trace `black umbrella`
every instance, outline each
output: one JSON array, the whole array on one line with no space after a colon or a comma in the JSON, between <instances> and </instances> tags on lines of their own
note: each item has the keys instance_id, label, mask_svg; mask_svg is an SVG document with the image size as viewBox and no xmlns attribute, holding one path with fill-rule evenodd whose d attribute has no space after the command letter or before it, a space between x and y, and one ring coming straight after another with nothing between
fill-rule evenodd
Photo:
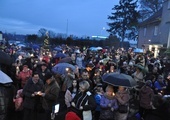
<instances>
[{"instance_id":1,"label":"black umbrella","mask_svg":"<svg viewBox=\"0 0 170 120\"><path fill-rule=\"evenodd\" d=\"M131 87L136 86L136 82L131 76L121 73L108 73L102 76L103 83L104 82L114 86L120 86Z\"/></svg>"},{"instance_id":2,"label":"black umbrella","mask_svg":"<svg viewBox=\"0 0 170 120\"><path fill-rule=\"evenodd\" d=\"M11 55L9 55L6 53L2 51L0 51L0 64L4 64L8 65L12 64L12 60L10 56Z\"/></svg>"}]
</instances>

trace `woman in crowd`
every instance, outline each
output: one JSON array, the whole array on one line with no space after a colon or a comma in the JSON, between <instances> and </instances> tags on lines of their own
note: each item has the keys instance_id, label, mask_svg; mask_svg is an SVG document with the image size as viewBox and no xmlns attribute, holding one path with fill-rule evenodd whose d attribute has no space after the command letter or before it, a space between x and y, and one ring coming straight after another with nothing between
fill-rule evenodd
<instances>
[{"instance_id":1,"label":"woman in crowd","mask_svg":"<svg viewBox=\"0 0 170 120\"><path fill-rule=\"evenodd\" d=\"M118 108L117 100L116 100L113 87L109 85L106 87L106 92L104 94L101 98L100 105L101 109L100 116L100 120L114 120L115 118L115 112Z\"/></svg>"},{"instance_id":2,"label":"woman in crowd","mask_svg":"<svg viewBox=\"0 0 170 120\"><path fill-rule=\"evenodd\" d=\"M116 94L116 98L118 102L118 105L120 109L118 109L118 111L116 115L116 120L127 120L128 115L129 105L130 94L127 88L123 87L124 86L119 86L118 88L118 92ZM123 109L121 109L122 106Z\"/></svg>"},{"instance_id":3,"label":"woman in crowd","mask_svg":"<svg viewBox=\"0 0 170 120\"><path fill-rule=\"evenodd\" d=\"M78 82L77 80L73 80L72 86L68 88L65 94L65 103L68 109L71 105L71 102L72 100L78 92L79 89L77 88L79 87Z\"/></svg>"},{"instance_id":4,"label":"woman in crowd","mask_svg":"<svg viewBox=\"0 0 170 120\"><path fill-rule=\"evenodd\" d=\"M136 64L136 66L135 64L136 70L132 75L134 79L137 83L138 87L141 87L143 84L144 80L144 76L141 68L140 69L140 65L142 67L140 64Z\"/></svg>"},{"instance_id":5,"label":"woman in crowd","mask_svg":"<svg viewBox=\"0 0 170 120\"><path fill-rule=\"evenodd\" d=\"M140 105L139 109L139 113L142 118L145 118L143 117L147 115L145 114L148 114L149 110L150 112L152 108L151 103L152 98L154 94L154 92L151 87L152 87L152 81L151 80L147 80L145 84L141 89L139 93L139 101Z\"/></svg>"},{"instance_id":6,"label":"woman in crowd","mask_svg":"<svg viewBox=\"0 0 170 120\"><path fill-rule=\"evenodd\" d=\"M24 87L27 82L30 77L31 79L32 73L32 69L31 71L28 67L28 65L24 65L23 68L23 70L21 72L17 73L17 77L20 81L21 79L21 88L25 88Z\"/></svg>"},{"instance_id":7,"label":"woman in crowd","mask_svg":"<svg viewBox=\"0 0 170 120\"><path fill-rule=\"evenodd\" d=\"M79 88L80 92L77 94L76 95L73 100L71 104L70 112L74 112L75 112L78 117L82 119L80 120L92 120L92 109L93 111L96 107L95 99L94 98L92 94L89 90L90 85L89 84L88 82L84 80L85 81L80 82L79 84ZM68 115L69 113L69 112L67 113Z\"/></svg>"}]
</instances>

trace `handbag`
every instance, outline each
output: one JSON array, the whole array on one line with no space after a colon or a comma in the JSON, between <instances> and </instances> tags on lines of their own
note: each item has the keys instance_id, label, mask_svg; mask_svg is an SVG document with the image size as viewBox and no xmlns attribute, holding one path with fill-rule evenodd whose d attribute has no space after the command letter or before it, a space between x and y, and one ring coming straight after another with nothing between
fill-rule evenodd
<instances>
[{"instance_id":1,"label":"handbag","mask_svg":"<svg viewBox=\"0 0 170 120\"><path fill-rule=\"evenodd\" d=\"M99 119L100 118L101 120L105 119L103 120L108 119L114 119L114 112L109 109L104 109L102 110L101 110Z\"/></svg>"},{"instance_id":2,"label":"handbag","mask_svg":"<svg viewBox=\"0 0 170 120\"><path fill-rule=\"evenodd\" d=\"M118 112L121 113L127 113L128 111L128 106L126 105L119 105Z\"/></svg>"}]
</instances>

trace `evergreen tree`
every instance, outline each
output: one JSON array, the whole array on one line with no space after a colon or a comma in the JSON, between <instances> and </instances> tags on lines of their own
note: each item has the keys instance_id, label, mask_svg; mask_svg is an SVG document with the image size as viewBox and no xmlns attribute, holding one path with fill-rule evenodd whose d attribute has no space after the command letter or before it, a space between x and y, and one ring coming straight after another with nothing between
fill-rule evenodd
<instances>
[{"instance_id":1,"label":"evergreen tree","mask_svg":"<svg viewBox=\"0 0 170 120\"><path fill-rule=\"evenodd\" d=\"M131 0L120 0L119 3L119 5L115 5L112 9L114 12L111 13L111 16L108 16L108 19L112 21L111 23L108 23L108 26L111 28L107 30L110 34L113 34L119 37L121 37L122 43L121 47L122 46L123 47L124 38L131 38L131 39L136 37L137 33L137 29L136 28L138 22L139 12L135 9L137 9L137 1Z\"/></svg>"}]
</instances>

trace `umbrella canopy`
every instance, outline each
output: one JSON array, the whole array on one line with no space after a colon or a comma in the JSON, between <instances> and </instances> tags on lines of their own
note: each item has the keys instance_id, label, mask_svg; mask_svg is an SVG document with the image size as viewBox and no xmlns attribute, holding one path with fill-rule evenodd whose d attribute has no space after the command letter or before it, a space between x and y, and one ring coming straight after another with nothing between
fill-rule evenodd
<instances>
[{"instance_id":1,"label":"umbrella canopy","mask_svg":"<svg viewBox=\"0 0 170 120\"><path fill-rule=\"evenodd\" d=\"M102 76L103 83L104 82L114 86L120 86L131 87L136 86L136 82L131 76L121 73L108 73Z\"/></svg>"},{"instance_id":2,"label":"umbrella canopy","mask_svg":"<svg viewBox=\"0 0 170 120\"><path fill-rule=\"evenodd\" d=\"M66 54L62 53L57 53L55 57L56 58L65 58L66 56Z\"/></svg>"},{"instance_id":3,"label":"umbrella canopy","mask_svg":"<svg viewBox=\"0 0 170 120\"><path fill-rule=\"evenodd\" d=\"M22 43L16 45L19 47L26 47L26 45L24 44L20 44Z\"/></svg>"},{"instance_id":4,"label":"umbrella canopy","mask_svg":"<svg viewBox=\"0 0 170 120\"><path fill-rule=\"evenodd\" d=\"M133 50L135 51L133 52L138 53L143 53L144 52L143 49L137 48Z\"/></svg>"},{"instance_id":5,"label":"umbrella canopy","mask_svg":"<svg viewBox=\"0 0 170 120\"><path fill-rule=\"evenodd\" d=\"M72 63L72 58L70 57L64 57L66 58L62 58L59 62L60 63Z\"/></svg>"},{"instance_id":6,"label":"umbrella canopy","mask_svg":"<svg viewBox=\"0 0 170 120\"><path fill-rule=\"evenodd\" d=\"M56 73L61 74L65 74L66 72L66 68L71 68L74 72L76 69L76 67L71 64L67 63L59 63L53 67L52 70L56 75Z\"/></svg>"},{"instance_id":7,"label":"umbrella canopy","mask_svg":"<svg viewBox=\"0 0 170 120\"><path fill-rule=\"evenodd\" d=\"M13 82L11 78L6 74L0 70L0 74L1 78L0 76L0 82L1 84L12 83Z\"/></svg>"},{"instance_id":8,"label":"umbrella canopy","mask_svg":"<svg viewBox=\"0 0 170 120\"><path fill-rule=\"evenodd\" d=\"M59 47L55 47L54 50L58 51L62 51L63 50Z\"/></svg>"},{"instance_id":9,"label":"umbrella canopy","mask_svg":"<svg viewBox=\"0 0 170 120\"><path fill-rule=\"evenodd\" d=\"M12 60L10 56L11 55L9 55L6 53L2 51L0 51L0 64L4 64L8 65L12 64Z\"/></svg>"}]
</instances>

